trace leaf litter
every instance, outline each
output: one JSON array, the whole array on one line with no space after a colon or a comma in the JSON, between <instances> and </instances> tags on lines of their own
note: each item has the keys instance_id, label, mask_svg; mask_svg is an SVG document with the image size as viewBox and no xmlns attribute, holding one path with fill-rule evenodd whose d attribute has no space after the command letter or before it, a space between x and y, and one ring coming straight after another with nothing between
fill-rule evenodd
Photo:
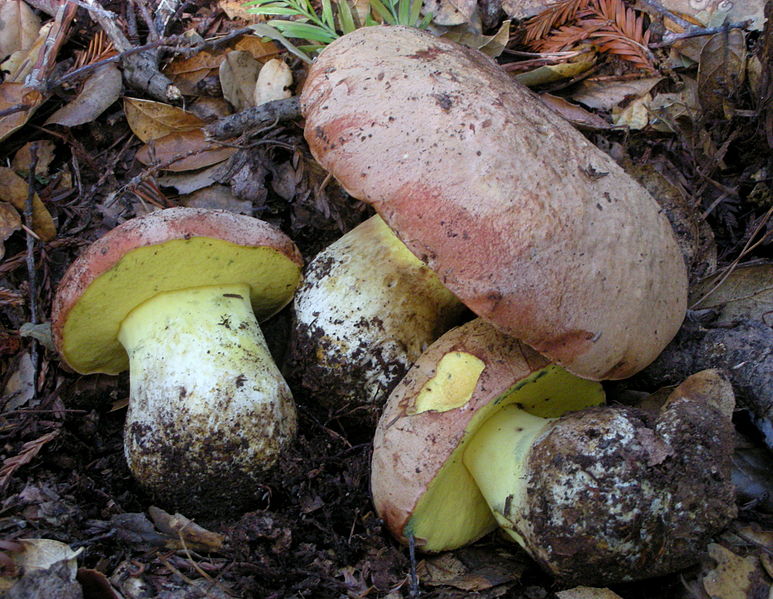
<instances>
[{"instance_id":1,"label":"leaf litter","mask_svg":"<svg viewBox=\"0 0 773 599\"><path fill-rule=\"evenodd\" d=\"M13 68L52 83L74 63L87 70L57 94L6 79L0 85L0 134L4 139L5 238L0 287L0 366L5 394L0 429L3 439L2 459L4 555L12 554L29 535L79 551L77 583L65 556L28 585L44 598L43 589L90 589L90 597L370 597L394 599L411 596L409 556L389 539L371 508L367 484L373 420L360 414L323 408L299 392L301 434L296 446L248 511L230 518L196 519L163 511L131 481L122 452L122 426L128 389L127 377L81 377L67 371L36 337L20 333L30 323L46 319L57 280L84 245L131 216L160 206L208 203L277 223L296 240L307 259L371 214L323 172L305 148L299 118L272 121L224 144L206 138L203 127L231 112L254 108L256 91L251 79L239 95L225 90L242 82L222 76L230 52L245 52L261 66L278 57L293 77L280 79L282 95L299 93L306 67L298 56L257 35L227 36L252 23L214 2L190 2L170 20L169 29L200 45L198 52L169 37L159 69L183 92L184 102L163 102L123 81L122 97L115 102L115 69L96 65L111 53L100 26L86 18L73 29L63 15L56 19L14 0L0 6L39 18L24 25L24 44L8 40L8 55L18 51ZM422 598L539 597L622 599L756 596L770 586L770 463L762 432L767 413L761 366L771 359L767 275L746 275L741 263L770 260L770 140L770 33L756 27L759 4L749 2L736 17L754 19L754 25L658 45L677 32L672 18L617 0L566 0L553 5L542 3L513 18L486 26L466 4L435 2L454 24L435 24L438 32L488 52L512 77L585 55L588 68L561 67L528 83L597 144L625 164L644 164L656 171L640 175L656 195L673 198L664 208L681 234L697 295L716 285L726 270L699 284L717 268L735 271L695 311L669 354L681 358L625 384L627 392L645 393L683 380L711 357L727 367L741 396L737 477L742 510L734 528L707 547L704 564L663 579L605 589L559 589L516 549L491 536L469 549L423 558L418 567ZM147 21L154 2L121 5L123 24L140 46ZM268 323L265 334L275 356L283 357L290 318L287 310ZM718 27L716 10L694 14L701 28ZM24 214L32 201L33 250L28 250ZM215 112L194 113L195 103L220 102ZM76 64L73 49L93 47L93 52ZM38 274L34 288L29 284L29 260ZM99 73L111 72L112 85L100 85ZM27 574L10 572L14 583Z\"/></svg>"}]
</instances>

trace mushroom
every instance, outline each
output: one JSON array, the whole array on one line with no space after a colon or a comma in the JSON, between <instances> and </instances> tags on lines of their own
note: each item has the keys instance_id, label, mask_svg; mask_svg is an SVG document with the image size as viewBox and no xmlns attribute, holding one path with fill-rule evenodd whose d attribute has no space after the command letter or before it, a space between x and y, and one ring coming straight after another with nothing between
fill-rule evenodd
<instances>
[{"instance_id":1,"label":"mushroom","mask_svg":"<svg viewBox=\"0 0 773 599\"><path fill-rule=\"evenodd\" d=\"M273 465L296 432L296 413L290 390L272 359L258 323L276 313L289 302L300 281L302 259L293 242L273 226L253 218L220 211L188 208L172 208L127 221L92 244L68 269L59 286L53 303L52 326L56 347L66 363L76 372L117 374L129 368L131 393L125 427L125 453L130 470L143 486L163 501L197 511L228 508L253 498L262 474Z\"/></svg>"},{"instance_id":2,"label":"mushroom","mask_svg":"<svg viewBox=\"0 0 773 599\"><path fill-rule=\"evenodd\" d=\"M687 272L670 225L651 196L608 157L483 54L413 28L376 26L359 29L331 43L312 65L301 96L306 138L314 156L354 196L372 205L408 248L438 276L443 284L477 314L579 376L592 379L627 378L651 362L678 330L686 310Z\"/></svg>"},{"instance_id":3,"label":"mushroom","mask_svg":"<svg viewBox=\"0 0 773 599\"><path fill-rule=\"evenodd\" d=\"M680 569L698 560L710 536L723 528L734 515L734 492L730 475L733 435L731 417L734 404L731 387L715 372L699 373L675 390L658 414L625 407L595 407L604 400L600 384L578 378L479 319L446 333L423 354L389 397L375 436L372 469L372 493L377 512L393 535L406 544L412 539L424 552L452 549L473 541L499 526L550 572L564 581L592 584L655 576Z\"/></svg>"},{"instance_id":4,"label":"mushroom","mask_svg":"<svg viewBox=\"0 0 773 599\"><path fill-rule=\"evenodd\" d=\"M444 332L456 323L465 307L440 282L437 276L407 249L380 217L374 215L344 235L312 259L306 267L303 281L294 299L294 319L290 368L298 383L325 405L349 408L366 405L381 406L388 393L427 347Z\"/></svg>"}]
</instances>

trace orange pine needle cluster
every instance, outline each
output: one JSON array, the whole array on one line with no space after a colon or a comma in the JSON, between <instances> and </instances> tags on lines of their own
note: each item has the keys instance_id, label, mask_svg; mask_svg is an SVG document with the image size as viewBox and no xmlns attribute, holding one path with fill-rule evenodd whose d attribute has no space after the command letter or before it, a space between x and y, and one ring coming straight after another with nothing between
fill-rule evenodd
<instances>
[{"instance_id":1,"label":"orange pine needle cluster","mask_svg":"<svg viewBox=\"0 0 773 599\"><path fill-rule=\"evenodd\" d=\"M524 40L528 46L539 52L551 53L563 51L584 40L592 40L599 52L611 54L629 62L642 69L650 71L655 70L650 52L647 47L649 39L649 31L645 31L644 17L633 9L626 6L623 0L560 0L526 23Z\"/></svg>"}]
</instances>

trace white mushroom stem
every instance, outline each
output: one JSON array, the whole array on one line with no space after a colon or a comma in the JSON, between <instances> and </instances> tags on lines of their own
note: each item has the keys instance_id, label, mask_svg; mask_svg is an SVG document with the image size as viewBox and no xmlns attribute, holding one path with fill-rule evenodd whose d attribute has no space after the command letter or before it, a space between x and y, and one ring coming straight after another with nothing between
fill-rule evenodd
<instances>
[{"instance_id":1,"label":"white mushroom stem","mask_svg":"<svg viewBox=\"0 0 773 599\"><path fill-rule=\"evenodd\" d=\"M223 487L254 486L258 475L274 463L284 445L292 439L296 425L296 416L290 390L272 359L250 304L250 287L245 284L194 288L159 294L133 310L121 324L119 339L129 355L131 395L125 430L125 444L127 461L136 478L150 490L162 495L187 492L204 496ZM166 489L169 479L179 480L182 475L189 489Z\"/></svg>"},{"instance_id":2,"label":"white mushroom stem","mask_svg":"<svg viewBox=\"0 0 773 599\"><path fill-rule=\"evenodd\" d=\"M514 530L513 518L525 501L526 491L526 465L530 450L535 441L555 419L539 417L528 413L521 409L514 403L500 409L485 422L468 443L463 456L463 462L472 475L499 525L519 543L524 544L522 537Z\"/></svg>"}]
</instances>

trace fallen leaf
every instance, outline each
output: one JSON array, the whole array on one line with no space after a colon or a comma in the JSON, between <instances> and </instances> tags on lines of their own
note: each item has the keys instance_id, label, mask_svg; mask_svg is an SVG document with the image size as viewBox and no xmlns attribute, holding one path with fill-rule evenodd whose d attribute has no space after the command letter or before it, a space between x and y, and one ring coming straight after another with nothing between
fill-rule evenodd
<instances>
[{"instance_id":1,"label":"fallen leaf","mask_svg":"<svg viewBox=\"0 0 773 599\"><path fill-rule=\"evenodd\" d=\"M37 176L47 177L49 173L49 167L54 158L55 148L55 144L49 140L39 140L32 142L28 142L17 151L13 158L11 166L13 171L25 177L29 172L32 159L32 148L35 147L36 165L35 172Z\"/></svg>"},{"instance_id":2,"label":"fallen leaf","mask_svg":"<svg viewBox=\"0 0 773 599\"><path fill-rule=\"evenodd\" d=\"M193 104L189 106L189 111L208 123L233 113L231 106L222 98L203 96L196 100Z\"/></svg>"},{"instance_id":3,"label":"fallen leaf","mask_svg":"<svg viewBox=\"0 0 773 599\"><path fill-rule=\"evenodd\" d=\"M217 3L218 7L223 11L230 20L237 19L235 18L242 19L248 22L258 22L259 16L253 12L250 11L251 6L247 5L243 0L219 0Z\"/></svg>"},{"instance_id":4,"label":"fallen leaf","mask_svg":"<svg viewBox=\"0 0 773 599\"><path fill-rule=\"evenodd\" d=\"M19 335L22 337L29 337L35 339L49 351L55 352L56 350L53 340L50 322L40 323L35 324L27 322L22 324L19 328Z\"/></svg>"},{"instance_id":5,"label":"fallen leaf","mask_svg":"<svg viewBox=\"0 0 773 599\"><path fill-rule=\"evenodd\" d=\"M228 53L219 66L219 77L224 98L238 111L255 105L255 87L261 67L257 60L253 58L251 54L245 51L233 51Z\"/></svg>"},{"instance_id":6,"label":"fallen leaf","mask_svg":"<svg viewBox=\"0 0 773 599\"><path fill-rule=\"evenodd\" d=\"M254 90L254 97L255 105L258 106L270 101L291 97L292 93L289 89L293 82L292 73L289 67L283 60L274 58L268 61L260 70Z\"/></svg>"},{"instance_id":7,"label":"fallen leaf","mask_svg":"<svg viewBox=\"0 0 773 599\"><path fill-rule=\"evenodd\" d=\"M168 174L161 176L157 178L159 185L166 187L173 187L180 195L187 195L216 183L220 177L222 165L217 164L198 171Z\"/></svg>"},{"instance_id":8,"label":"fallen leaf","mask_svg":"<svg viewBox=\"0 0 773 599\"><path fill-rule=\"evenodd\" d=\"M74 99L51 115L47 120L46 124L58 124L64 126L71 127L94 121L100 115L111 105L119 99L122 88L122 75L119 69L113 64L105 64L95 70L85 82L80 92Z\"/></svg>"},{"instance_id":9,"label":"fallen leaf","mask_svg":"<svg viewBox=\"0 0 773 599\"><path fill-rule=\"evenodd\" d=\"M509 35L511 20L506 20L500 26L497 32L493 35L484 35L478 31L465 29L461 30L450 30L444 33L441 37L455 41L471 48L479 50L488 56L494 58L498 57L504 50L509 40Z\"/></svg>"},{"instance_id":10,"label":"fallen leaf","mask_svg":"<svg viewBox=\"0 0 773 599\"><path fill-rule=\"evenodd\" d=\"M668 10L693 17L705 25L713 23L736 22L751 20L750 29L757 30L762 30L765 22L764 11L766 0L738 0L734 1L722 0L661 0L660 4Z\"/></svg>"},{"instance_id":11,"label":"fallen leaf","mask_svg":"<svg viewBox=\"0 0 773 599\"><path fill-rule=\"evenodd\" d=\"M0 86L0 112L8 112L4 116L0 116L0 142L25 124L41 104L43 99L41 94L35 90L27 88L23 83L5 81Z\"/></svg>"},{"instance_id":12,"label":"fallen leaf","mask_svg":"<svg viewBox=\"0 0 773 599\"><path fill-rule=\"evenodd\" d=\"M716 561L716 567L708 572L703 578L703 585L706 592L714 599L746 599L750 596L749 592L752 584L752 578L758 567L759 561L756 557L752 556L744 558L737 555L720 544L712 543L708 547L710 557Z\"/></svg>"},{"instance_id":13,"label":"fallen leaf","mask_svg":"<svg viewBox=\"0 0 773 599\"><path fill-rule=\"evenodd\" d=\"M23 548L21 552L13 553L13 558L17 566L28 572L36 570L44 570L59 562L65 562L71 575L71 580L75 580L77 568L77 557L83 550L82 548L74 551L66 544L55 540L47 539L17 539Z\"/></svg>"},{"instance_id":14,"label":"fallen leaf","mask_svg":"<svg viewBox=\"0 0 773 599\"><path fill-rule=\"evenodd\" d=\"M126 97L124 101L124 109L129 126L135 135L142 141L146 143L159 139L174 133L190 132L201 128L205 123L197 116L180 108L167 104L159 102Z\"/></svg>"},{"instance_id":15,"label":"fallen leaf","mask_svg":"<svg viewBox=\"0 0 773 599\"><path fill-rule=\"evenodd\" d=\"M700 108L698 101L697 83L694 79L682 76L682 89L677 92L667 93L658 93L649 104L649 109L651 113L650 125L658 131L671 132L678 132L680 128L680 121L685 120L690 121L699 114Z\"/></svg>"},{"instance_id":16,"label":"fallen leaf","mask_svg":"<svg viewBox=\"0 0 773 599\"><path fill-rule=\"evenodd\" d=\"M177 172L198 169L221 162L234 154L238 148L223 146L217 143L206 140L202 129L169 134L165 136L151 141L140 149L136 155L136 159L146 165L158 166L163 170Z\"/></svg>"},{"instance_id":17,"label":"fallen leaf","mask_svg":"<svg viewBox=\"0 0 773 599\"><path fill-rule=\"evenodd\" d=\"M201 208L230 211L234 213L252 215L252 202L236 198L228 186L220 185L212 185L199 190L189 196L180 199L181 204L188 207Z\"/></svg>"},{"instance_id":18,"label":"fallen leaf","mask_svg":"<svg viewBox=\"0 0 773 599\"><path fill-rule=\"evenodd\" d=\"M24 2L20 0L3 0L0 4L0 59L4 58L17 51L29 48L37 38L42 23L33 10Z\"/></svg>"},{"instance_id":19,"label":"fallen leaf","mask_svg":"<svg viewBox=\"0 0 773 599\"><path fill-rule=\"evenodd\" d=\"M729 31L713 35L704 46L701 52L697 78L699 102L702 107L707 113L715 113L724 112L725 118L730 119L733 115L733 101L745 79L746 55L746 47L744 31L737 29L733 29Z\"/></svg>"},{"instance_id":20,"label":"fallen leaf","mask_svg":"<svg viewBox=\"0 0 773 599\"><path fill-rule=\"evenodd\" d=\"M622 108L619 106L614 107L611 113L612 122L618 126L623 126L635 130L639 130L644 128L648 125L650 116L649 105L652 99L651 95L648 93L642 96L637 98Z\"/></svg>"},{"instance_id":21,"label":"fallen leaf","mask_svg":"<svg viewBox=\"0 0 773 599\"><path fill-rule=\"evenodd\" d=\"M34 384L35 374L35 369L31 357L27 351L20 356L16 369L9 378L3 390L3 394L5 401L3 405L4 410L15 410L28 405L35 395L35 388Z\"/></svg>"},{"instance_id":22,"label":"fallen leaf","mask_svg":"<svg viewBox=\"0 0 773 599\"><path fill-rule=\"evenodd\" d=\"M234 50L245 51L250 53L254 58L260 62L265 62L269 59L279 54L279 47L274 41L263 41L261 37L254 35L243 35L236 40L232 46Z\"/></svg>"},{"instance_id":23,"label":"fallen leaf","mask_svg":"<svg viewBox=\"0 0 773 599\"><path fill-rule=\"evenodd\" d=\"M470 21L477 5L476 0L424 0L422 14L432 14L434 23L438 25L450 26L459 25Z\"/></svg>"},{"instance_id":24,"label":"fallen leaf","mask_svg":"<svg viewBox=\"0 0 773 599\"><path fill-rule=\"evenodd\" d=\"M589 70L595 64L595 56L591 53L586 53L581 60L550 65L541 66L526 72L517 74L514 78L528 87L533 87L575 77Z\"/></svg>"},{"instance_id":25,"label":"fallen leaf","mask_svg":"<svg viewBox=\"0 0 773 599\"><path fill-rule=\"evenodd\" d=\"M762 264L735 268L725 279L723 272L716 274L696 285L691 291L691 307L699 309L713 309L719 311L716 324L730 324L741 318L759 320L773 327L773 264Z\"/></svg>"},{"instance_id":26,"label":"fallen leaf","mask_svg":"<svg viewBox=\"0 0 773 599\"><path fill-rule=\"evenodd\" d=\"M0 202L0 260L4 256L5 250L3 242L9 238L14 232L20 230L22 222L18 212L12 205L6 202Z\"/></svg>"},{"instance_id":27,"label":"fallen leaf","mask_svg":"<svg viewBox=\"0 0 773 599\"><path fill-rule=\"evenodd\" d=\"M574 125L580 129L603 130L611 129L614 127L604 119L598 115L590 112L579 106L570 102L563 98L549 94L548 93L539 94L540 99L548 106Z\"/></svg>"},{"instance_id":28,"label":"fallen leaf","mask_svg":"<svg viewBox=\"0 0 773 599\"><path fill-rule=\"evenodd\" d=\"M637 98L649 92L661 81L663 77L650 77L640 79L616 81L601 81L587 79L579 83L576 90L571 93L571 99L593 109L607 111L611 111L611 109L627 99Z\"/></svg>"},{"instance_id":29,"label":"fallen leaf","mask_svg":"<svg viewBox=\"0 0 773 599\"><path fill-rule=\"evenodd\" d=\"M8 202L14 206L18 212L23 214L27 202L28 190L27 182L8 167L0 167L0 199ZM49 212L36 193L32 197L32 227L35 233L44 241L49 241L56 237L56 228Z\"/></svg>"},{"instance_id":30,"label":"fallen leaf","mask_svg":"<svg viewBox=\"0 0 773 599\"><path fill-rule=\"evenodd\" d=\"M510 555L502 555L473 548L466 548L461 550L422 560L416 568L422 583L432 586L450 586L461 590L477 592L516 581L520 578L525 566Z\"/></svg>"},{"instance_id":31,"label":"fallen leaf","mask_svg":"<svg viewBox=\"0 0 773 599\"><path fill-rule=\"evenodd\" d=\"M24 82L45 49L45 45L48 39L54 23L50 22L41 27L36 38L30 46L26 49L17 51L2 64L2 69L9 72L5 80L9 82Z\"/></svg>"},{"instance_id":32,"label":"fallen leaf","mask_svg":"<svg viewBox=\"0 0 773 599\"><path fill-rule=\"evenodd\" d=\"M598 588L579 586L571 589L555 593L558 599L621 599L620 596L609 589L605 588Z\"/></svg>"}]
</instances>

